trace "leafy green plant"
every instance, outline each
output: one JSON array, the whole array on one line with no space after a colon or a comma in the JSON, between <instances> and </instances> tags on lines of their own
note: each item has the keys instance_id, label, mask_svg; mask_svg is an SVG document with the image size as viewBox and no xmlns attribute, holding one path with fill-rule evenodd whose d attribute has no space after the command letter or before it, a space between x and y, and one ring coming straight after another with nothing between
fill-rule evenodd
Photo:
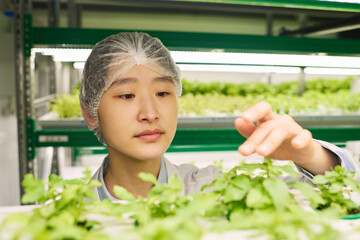
<instances>
[{"instance_id":1,"label":"leafy green plant","mask_svg":"<svg viewBox=\"0 0 360 240\"><path fill-rule=\"evenodd\" d=\"M360 93L354 93L350 92L350 86L352 79L348 78L343 80L317 79L306 81L306 89L302 96L298 96L298 82L288 82L274 85L270 85L261 83L248 83L240 84L221 82L202 83L198 81L190 82L184 79L182 80L183 88L183 93L179 100L179 115L183 116L196 115L239 115L248 108L260 101L267 101L271 104L274 111L278 113L284 113L293 115L314 114L335 114L360 113ZM60 118L78 118L82 117L78 95L78 85L70 94L63 94L53 100L49 110L57 112Z\"/></svg>"},{"instance_id":2,"label":"leafy green plant","mask_svg":"<svg viewBox=\"0 0 360 240\"><path fill-rule=\"evenodd\" d=\"M227 96L216 93L212 94L198 95L194 95L190 94L184 95L179 98L179 115L184 116L201 115L239 115L248 108L260 101L266 101L270 103L274 112L279 113L284 113L292 115L317 114L321 115L332 114L355 114L360 112L360 93L352 93L348 90L343 90L333 93L321 93L314 91L307 91L302 96L281 94L275 95L269 94L265 94L242 96Z\"/></svg>"},{"instance_id":3,"label":"leafy green plant","mask_svg":"<svg viewBox=\"0 0 360 240\"><path fill-rule=\"evenodd\" d=\"M2 222L1 230L5 231L13 237L8 239L79 239L108 239L107 236L96 231L95 228L98 223L93 221L87 220L85 216L90 212L89 208L94 205L94 200L98 198L91 187L99 186L100 182L93 180L89 181L91 177L89 171L86 171L83 179L64 180L56 175L51 174L47 183L41 179L37 180L32 174L26 174L22 184L25 188L25 193L22 198L21 202L26 204L38 202L43 206L34 208L33 214L18 213L7 218Z\"/></svg>"},{"instance_id":4,"label":"leafy green plant","mask_svg":"<svg viewBox=\"0 0 360 240\"><path fill-rule=\"evenodd\" d=\"M293 175L298 175L293 169L293 167L288 165L284 166L274 166L269 158L265 158L264 163L254 164L241 164L228 172L220 176L210 184L203 186L203 189L210 187L215 187L215 192L221 196L222 205L227 206L226 214L231 216L231 212L239 208L244 209L266 209L270 208L276 210L282 210L293 201L285 182L280 179L273 177L283 175L287 173Z\"/></svg>"},{"instance_id":5,"label":"leafy green plant","mask_svg":"<svg viewBox=\"0 0 360 240\"><path fill-rule=\"evenodd\" d=\"M152 183L153 187L149 192L147 198L135 197L124 188L115 185L114 193L121 201L113 203L109 199L99 202L93 188L100 185L99 181L90 180L90 174L87 170L83 179L64 180L55 175L50 175L48 181L36 179L31 175L26 175L23 184L25 191L22 199L22 203L41 203L30 213L14 213L5 218L0 226L0 239L13 240L23 239L38 240L101 239L99 240L126 239L141 240L183 239L198 240L205 234L218 233L229 230L255 230L255 236L266 234L268 239L296 240L305 238L311 240L327 240L338 239L340 233L332 229L329 220L339 218L339 213L343 214L345 209L359 209L349 198L350 191L359 191L359 184L353 179L354 175L337 166L333 171L314 177L314 183L318 187L318 191L310 185L298 182L285 183L280 178L286 175L298 176L293 165L276 166L270 158L265 158L264 162L251 164L242 163L217 178L210 184L202 187L208 192L184 195L183 182L175 175L170 176L167 184L159 184L155 176L140 172L139 177L144 181ZM302 191L316 211L305 210L295 199L289 187L295 187ZM119 231L108 234L106 224L91 219L101 219L101 216L110 218L114 226L114 221L123 226ZM92 214L98 218L91 218Z\"/></svg>"},{"instance_id":6,"label":"leafy green plant","mask_svg":"<svg viewBox=\"0 0 360 240\"><path fill-rule=\"evenodd\" d=\"M119 186L114 186L114 192L117 198L127 200L129 206L132 205L133 212L131 218L135 220L135 225L144 225L152 219L157 218L162 218L174 215L177 213L178 209L182 208L188 204L190 200L189 200L188 196L184 196L182 193L183 188L183 184L181 180L175 175L171 176L168 181L168 184L159 184L156 178L151 174L140 173L139 176L142 180L153 183L154 187L150 190L146 199L140 197L136 199L133 195L124 188Z\"/></svg>"},{"instance_id":7,"label":"leafy green plant","mask_svg":"<svg viewBox=\"0 0 360 240\"><path fill-rule=\"evenodd\" d=\"M264 163L252 164L241 164L218 178L210 184L202 188L215 187L215 193L219 193L218 204L214 208L207 212L208 216L224 216L229 220L229 224L222 224L216 227L216 230L245 229L257 229L259 234L265 233L272 239L291 239L298 240L305 236L309 239L338 239L339 233L335 230L331 228L324 218L314 212L310 212L304 211L296 201L293 194L289 190L292 183L288 185L279 178L285 176L295 177L299 175L294 169L292 164L280 166L274 165L270 158L265 158ZM340 216L334 211L332 212L327 212L327 219L334 219ZM311 185L306 185L312 189ZM319 229L314 232L314 228ZM295 182L301 184L306 183Z\"/></svg>"},{"instance_id":8,"label":"leafy green plant","mask_svg":"<svg viewBox=\"0 0 360 240\"><path fill-rule=\"evenodd\" d=\"M312 188L307 185L302 183L296 182L291 183L291 187L292 186L300 190L310 201L313 208L317 210L322 210L330 208L335 210L339 213L343 215L347 214L360 213L360 207L351 199L351 195L353 192L360 193L360 185L354 179L355 172L351 172L347 171L341 166L336 166L333 171L328 171L323 175L318 175L314 177L312 181L318 190Z\"/></svg>"},{"instance_id":9,"label":"leafy green plant","mask_svg":"<svg viewBox=\"0 0 360 240\"><path fill-rule=\"evenodd\" d=\"M329 223L328 218L324 218L312 212L307 212L296 205L290 205L285 211L257 210L251 212L245 211L237 211L232 214L230 220L230 228L241 229L245 230L248 229L256 229L260 232L256 236L262 234L263 232L267 233L269 239L277 240L279 239L294 240L309 239L320 240L318 239L328 240L332 239L336 240L340 238L340 234L337 230L333 229Z\"/></svg>"},{"instance_id":10,"label":"leafy green plant","mask_svg":"<svg viewBox=\"0 0 360 240\"><path fill-rule=\"evenodd\" d=\"M82 117L82 115L80 105L79 97L78 95L79 91L78 89L74 89L71 94L62 94L57 97L57 98L53 99L48 110L56 112L59 116L60 119L67 118L78 118Z\"/></svg>"},{"instance_id":11,"label":"leafy green plant","mask_svg":"<svg viewBox=\"0 0 360 240\"><path fill-rule=\"evenodd\" d=\"M208 83L202 82L196 80L191 82L186 80L187 79L182 79L183 95L190 94L196 95L201 94L201 95L218 93L223 95L230 96L238 96L257 95L268 94L275 95L282 94L293 95L297 95L299 90L299 84L295 81L287 82L276 84L254 83L250 82L246 83L213 82ZM333 93L342 90L350 90L351 81L354 80L351 78L341 79L343 80L327 79L313 79L305 82L305 91L315 91L319 93Z\"/></svg>"}]
</instances>

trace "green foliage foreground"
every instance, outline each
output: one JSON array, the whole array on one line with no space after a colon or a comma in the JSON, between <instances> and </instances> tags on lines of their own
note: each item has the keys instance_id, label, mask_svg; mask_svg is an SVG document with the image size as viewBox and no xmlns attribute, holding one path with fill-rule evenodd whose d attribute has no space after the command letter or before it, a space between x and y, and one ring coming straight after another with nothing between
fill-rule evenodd
<instances>
[{"instance_id":1,"label":"green foliage foreground","mask_svg":"<svg viewBox=\"0 0 360 240\"><path fill-rule=\"evenodd\" d=\"M101 185L97 180L91 180L90 172L86 171L83 179L65 180L51 174L48 181L36 180L33 175L27 174L22 184L26 189L22 199L23 203L40 203L31 213L14 213L7 216L0 226L0 239L7 240L23 239L32 240L58 240L95 239L99 240L132 239L136 240L145 239L161 240L170 239L185 239L189 240L206 239L213 234L221 234L236 231L247 234L247 238L266 236L266 239L310 239L323 240L339 239L340 233L330 226L331 222L350 212L358 211L359 207L349 198L349 194L360 191L359 185L354 179L354 172L348 172L339 166L324 175L316 176L313 181L314 186L297 181L286 183L281 179L286 175L295 179L298 174L292 165L278 166L266 157L263 163L255 164L242 163L222 175L210 184L203 186L203 193L183 195L183 183L176 175L170 176L168 184L159 184L153 175L140 173L139 177L143 180L155 184L146 198L136 198L124 188L116 186L114 192L121 201L115 203L108 200L98 201L93 188ZM303 192L308 204L297 201L298 192Z\"/></svg>"}]
</instances>

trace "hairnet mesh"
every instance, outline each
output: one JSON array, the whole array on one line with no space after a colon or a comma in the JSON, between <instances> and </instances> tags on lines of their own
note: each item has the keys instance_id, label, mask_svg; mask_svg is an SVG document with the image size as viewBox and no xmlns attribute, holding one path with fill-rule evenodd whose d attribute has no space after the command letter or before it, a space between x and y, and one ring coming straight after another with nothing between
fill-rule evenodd
<instances>
[{"instance_id":1,"label":"hairnet mesh","mask_svg":"<svg viewBox=\"0 0 360 240\"><path fill-rule=\"evenodd\" d=\"M91 116L94 120L98 121L98 108L102 95L119 75L127 72L135 65L142 65L153 70L162 75L172 77L174 80L176 95L180 97L182 89L180 78L180 70L172 58L169 51L158 38L155 38L145 33L137 32L122 32L108 37L96 44L86 61L83 72L79 95L81 105ZM106 144L100 125L88 129L92 129L101 143ZM115 74L111 76L107 75L110 68L116 68Z\"/></svg>"}]
</instances>

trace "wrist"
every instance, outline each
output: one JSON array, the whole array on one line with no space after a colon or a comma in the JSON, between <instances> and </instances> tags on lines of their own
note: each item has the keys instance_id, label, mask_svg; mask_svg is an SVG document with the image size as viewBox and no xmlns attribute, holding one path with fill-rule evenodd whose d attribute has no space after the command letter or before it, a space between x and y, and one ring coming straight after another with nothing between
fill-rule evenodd
<instances>
[{"instance_id":1,"label":"wrist","mask_svg":"<svg viewBox=\"0 0 360 240\"><path fill-rule=\"evenodd\" d=\"M326 149L317 142L314 141L314 149L313 153L310 158L309 157L307 161L301 162L302 163L297 162L298 165L315 175L322 174L326 173L324 172L333 170L335 166L340 165L341 165L341 161L338 156L331 151Z\"/></svg>"}]
</instances>

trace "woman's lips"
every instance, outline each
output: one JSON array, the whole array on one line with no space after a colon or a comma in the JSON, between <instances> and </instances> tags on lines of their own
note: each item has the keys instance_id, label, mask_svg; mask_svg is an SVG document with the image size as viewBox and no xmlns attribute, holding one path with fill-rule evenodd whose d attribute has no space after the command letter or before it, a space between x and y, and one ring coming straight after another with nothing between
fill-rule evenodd
<instances>
[{"instance_id":1,"label":"woman's lips","mask_svg":"<svg viewBox=\"0 0 360 240\"><path fill-rule=\"evenodd\" d=\"M146 141L155 141L159 139L162 135L164 133L160 130L157 129L153 130L147 130L143 131L135 136L138 140L139 139Z\"/></svg>"}]
</instances>

